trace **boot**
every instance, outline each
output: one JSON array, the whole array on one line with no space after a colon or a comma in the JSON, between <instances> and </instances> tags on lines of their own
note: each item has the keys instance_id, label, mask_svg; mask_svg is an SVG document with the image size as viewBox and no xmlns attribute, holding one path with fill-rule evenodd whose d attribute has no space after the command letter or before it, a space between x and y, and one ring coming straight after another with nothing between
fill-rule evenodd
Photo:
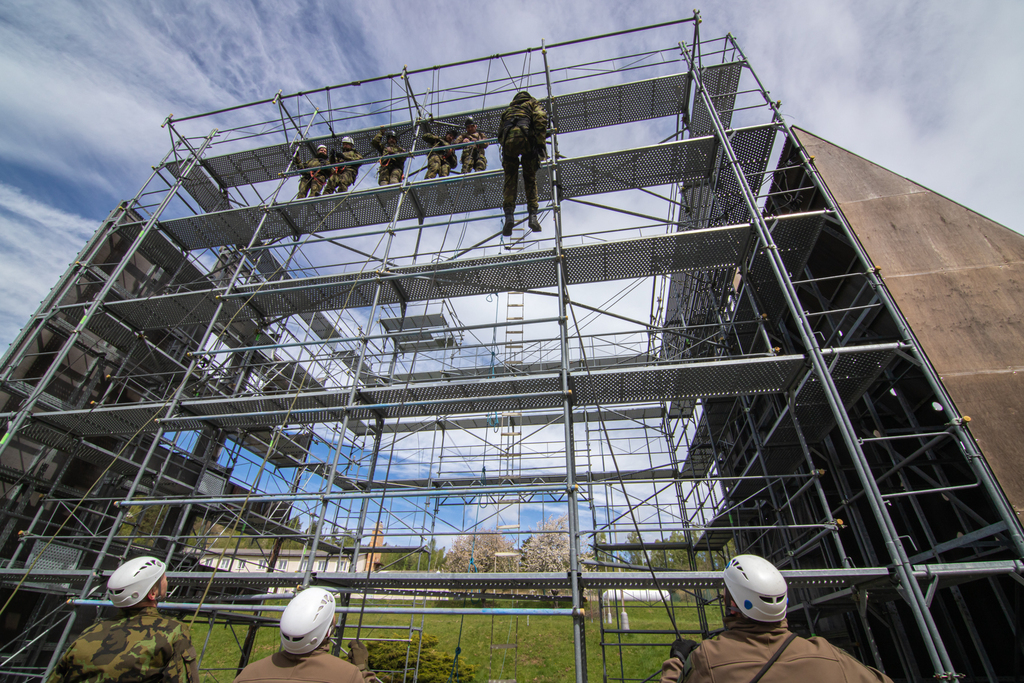
<instances>
[{"instance_id":1,"label":"boot","mask_svg":"<svg viewBox=\"0 0 1024 683\"><path fill-rule=\"evenodd\" d=\"M505 217L505 221L502 232L502 236L509 237L512 235L513 227L515 221L514 216L514 208L506 208L504 211Z\"/></svg>"},{"instance_id":2,"label":"boot","mask_svg":"<svg viewBox=\"0 0 1024 683\"><path fill-rule=\"evenodd\" d=\"M368 651L364 643L358 640L354 640L350 642L350 661L359 669L363 671L367 670L368 660Z\"/></svg>"},{"instance_id":3,"label":"boot","mask_svg":"<svg viewBox=\"0 0 1024 683\"><path fill-rule=\"evenodd\" d=\"M537 217L537 208L529 208L529 214L528 223L530 227L533 232L539 232L543 229Z\"/></svg>"}]
</instances>

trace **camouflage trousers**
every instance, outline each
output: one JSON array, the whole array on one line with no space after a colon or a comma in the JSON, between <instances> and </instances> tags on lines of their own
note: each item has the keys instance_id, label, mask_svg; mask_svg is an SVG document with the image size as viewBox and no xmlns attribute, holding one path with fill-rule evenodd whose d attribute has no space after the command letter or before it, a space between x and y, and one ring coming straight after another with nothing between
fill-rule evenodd
<instances>
[{"instance_id":1,"label":"camouflage trousers","mask_svg":"<svg viewBox=\"0 0 1024 683\"><path fill-rule=\"evenodd\" d=\"M503 198L503 209L508 210L515 208L517 201L519 168L522 164L523 182L528 209L536 211L539 207L536 175L540 165L540 158L536 153L528 152L521 155L503 155L502 162L504 173Z\"/></svg>"},{"instance_id":2,"label":"camouflage trousers","mask_svg":"<svg viewBox=\"0 0 1024 683\"><path fill-rule=\"evenodd\" d=\"M463 149L461 157L462 167L462 173L465 174L475 171L484 171L487 167L487 159L485 153L486 150L471 146Z\"/></svg>"},{"instance_id":3,"label":"camouflage trousers","mask_svg":"<svg viewBox=\"0 0 1024 683\"><path fill-rule=\"evenodd\" d=\"M392 167L382 166L379 171L378 176L378 184L381 186L392 184L399 184L402 182L403 168L399 167Z\"/></svg>"},{"instance_id":4,"label":"camouflage trousers","mask_svg":"<svg viewBox=\"0 0 1024 683\"><path fill-rule=\"evenodd\" d=\"M315 176L311 178L307 173L300 176L298 198L305 198L308 194L314 197L319 196L324 185L323 179L319 176Z\"/></svg>"},{"instance_id":5,"label":"camouflage trousers","mask_svg":"<svg viewBox=\"0 0 1024 683\"><path fill-rule=\"evenodd\" d=\"M439 176L444 177L448 176L450 172L450 167L446 160L446 158L439 154L429 155L427 162L427 168L426 179L431 179Z\"/></svg>"},{"instance_id":6,"label":"camouflage trousers","mask_svg":"<svg viewBox=\"0 0 1024 683\"><path fill-rule=\"evenodd\" d=\"M324 194L330 194L336 192L341 193L347 191L355 181L357 173L354 167L345 167L329 177L323 191Z\"/></svg>"}]
</instances>

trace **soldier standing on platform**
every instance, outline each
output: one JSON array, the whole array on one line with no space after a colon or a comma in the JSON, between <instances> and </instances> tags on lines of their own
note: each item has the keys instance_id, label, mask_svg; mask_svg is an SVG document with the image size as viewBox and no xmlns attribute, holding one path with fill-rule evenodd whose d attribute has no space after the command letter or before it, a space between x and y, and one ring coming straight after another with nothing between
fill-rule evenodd
<instances>
[{"instance_id":1,"label":"soldier standing on platform","mask_svg":"<svg viewBox=\"0 0 1024 683\"><path fill-rule=\"evenodd\" d=\"M502 114L498 135L498 140L502 150L502 163L504 172L503 203L505 218L502 234L511 237L514 220L514 213L517 197L519 168L521 164L530 224L531 231L538 232L542 229L537 216L539 205L536 176L541 160L546 157L546 144L548 117L542 106L526 90L517 94Z\"/></svg>"},{"instance_id":2,"label":"soldier standing on platform","mask_svg":"<svg viewBox=\"0 0 1024 683\"><path fill-rule=\"evenodd\" d=\"M341 193L347 191L356 179L359 164L351 164L332 168L324 190L324 194L330 194L336 192ZM354 139L346 135L342 140L342 150L340 154L331 153L331 162L355 162L363 158L354 148Z\"/></svg>"},{"instance_id":3,"label":"soldier standing on platform","mask_svg":"<svg viewBox=\"0 0 1024 683\"><path fill-rule=\"evenodd\" d=\"M108 597L120 611L115 619L100 621L89 627L67 648L46 683L118 683L122 681L159 681L163 683L199 683L199 676L196 652L191 644L189 629L184 623L162 616L155 606L168 594L164 563L153 557L139 557L126 562L113 573L108 581Z\"/></svg>"},{"instance_id":4,"label":"soldier standing on platform","mask_svg":"<svg viewBox=\"0 0 1024 683\"><path fill-rule=\"evenodd\" d=\"M304 198L309 194L314 197L319 196L324 185L327 173L323 168L304 173L300 176L298 198ZM316 155L311 159L303 163L299 161L296 155L296 165L300 168L314 168L326 165L329 160L327 146L322 144L317 147Z\"/></svg>"},{"instance_id":5,"label":"soldier standing on platform","mask_svg":"<svg viewBox=\"0 0 1024 683\"><path fill-rule=\"evenodd\" d=\"M426 179L431 179L439 176L444 177L448 176L451 169L458 163L453 149L432 152L428 155ZM442 138L434 135L428 130L422 134L422 139L432 147L438 147L452 145L456 136L455 131L451 129L447 130Z\"/></svg>"},{"instance_id":6,"label":"soldier standing on platform","mask_svg":"<svg viewBox=\"0 0 1024 683\"><path fill-rule=\"evenodd\" d=\"M380 132L371 140L371 145L384 157L392 156L392 158L381 158L378 176L379 185L398 184L402 182L405 161L405 157L394 157L393 155L405 154L406 150L399 146L396 133L393 129L386 130L382 127Z\"/></svg>"},{"instance_id":7,"label":"soldier standing on platform","mask_svg":"<svg viewBox=\"0 0 1024 683\"><path fill-rule=\"evenodd\" d=\"M461 157L463 175L476 171L484 171L487 167L487 160L485 154L486 144L464 147ZM465 120L465 132L457 137L454 144L467 143L486 139L486 134L478 132L475 120L471 117Z\"/></svg>"}]
</instances>

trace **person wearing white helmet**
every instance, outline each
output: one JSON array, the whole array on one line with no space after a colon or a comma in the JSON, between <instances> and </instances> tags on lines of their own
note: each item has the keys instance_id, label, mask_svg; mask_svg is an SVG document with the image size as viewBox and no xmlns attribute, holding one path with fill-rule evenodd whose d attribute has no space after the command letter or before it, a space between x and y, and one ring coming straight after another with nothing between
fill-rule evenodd
<instances>
[{"instance_id":1,"label":"person wearing white helmet","mask_svg":"<svg viewBox=\"0 0 1024 683\"><path fill-rule=\"evenodd\" d=\"M670 658L663 663L661 683L757 683L779 683L792 680L825 681L844 681L848 683L891 683L891 679L878 670L864 665L842 650L833 646L822 637L802 638L789 631L786 619L788 592L786 581L776 567L762 557L745 554L732 557L723 573L725 588L722 601L726 607L725 631L714 638L700 642L678 639L671 645Z\"/></svg>"},{"instance_id":2,"label":"person wearing white helmet","mask_svg":"<svg viewBox=\"0 0 1024 683\"><path fill-rule=\"evenodd\" d=\"M355 183L359 165L358 163L348 163L345 165L332 168L323 191L325 195L336 192L341 193L347 191L351 185ZM358 162L364 158L355 149L355 143L353 137L346 136L341 139L342 149L340 153L332 151L330 155L330 163Z\"/></svg>"},{"instance_id":3,"label":"person wearing white helmet","mask_svg":"<svg viewBox=\"0 0 1024 683\"><path fill-rule=\"evenodd\" d=\"M350 662L335 657L326 650L334 626L336 601L333 594L321 588L313 587L304 590L291 600L281 615L280 624L281 651L246 666L235 679L233 683L281 683L299 681L314 681L318 683L361 683L377 680L368 669L368 651L364 644L357 640L350 642Z\"/></svg>"},{"instance_id":4,"label":"person wearing white helmet","mask_svg":"<svg viewBox=\"0 0 1024 683\"><path fill-rule=\"evenodd\" d=\"M316 149L315 155L310 159L304 162L300 161L297 151L294 159L295 167L303 169L314 169L303 173L299 177L299 190L296 198L304 198L308 195L315 197L320 195L329 172L324 168L329 162L328 150L326 144L320 144Z\"/></svg>"},{"instance_id":5,"label":"person wearing white helmet","mask_svg":"<svg viewBox=\"0 0 1024 683\"><path fill-rule=\"evenodd\" d=\"M165 617L157 610L157 603L166 597L168 587L164 563L157 558L146 556L127 561L111 574L107 584L109 600L121 610L115 619L99 621L88 628L69 646L48 678L46 683L76 683L83 681L102 683L129 680L160 680L166 683L198 683L199 677L196 652L191 642L188 627L182 622Z\"/></svg>"}]
</instances>

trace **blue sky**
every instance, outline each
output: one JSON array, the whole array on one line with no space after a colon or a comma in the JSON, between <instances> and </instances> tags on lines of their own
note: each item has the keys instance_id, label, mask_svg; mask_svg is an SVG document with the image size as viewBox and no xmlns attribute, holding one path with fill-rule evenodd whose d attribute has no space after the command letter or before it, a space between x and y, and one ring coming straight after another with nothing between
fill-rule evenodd
<instances>
[{"instance_id":1,"label":"blue sky","mask_svg":"<svg viewBox=\"0 0 1024 683\"><path fill-rule=\"evenodd\" d=\"M653 1L481 2L460 6L436 2L401 3L388 0L296 3L167 1L25 2L8 0L0 6L0 345L7 346L94 228L120 200L131 197L169 147L168 132L159 126L168 114L187 115L291 92L455 61L663 21L690 14L692 6ZM1016 230L1023 230L1020 163L1024 150L1018 120L1023 98L1024 50L1017 31L1024 22L1024 2L856 2L783 0L701 3L703 37L734 33L764 82L793 123L898 172Z\"/></svg>"}]
</instances>

